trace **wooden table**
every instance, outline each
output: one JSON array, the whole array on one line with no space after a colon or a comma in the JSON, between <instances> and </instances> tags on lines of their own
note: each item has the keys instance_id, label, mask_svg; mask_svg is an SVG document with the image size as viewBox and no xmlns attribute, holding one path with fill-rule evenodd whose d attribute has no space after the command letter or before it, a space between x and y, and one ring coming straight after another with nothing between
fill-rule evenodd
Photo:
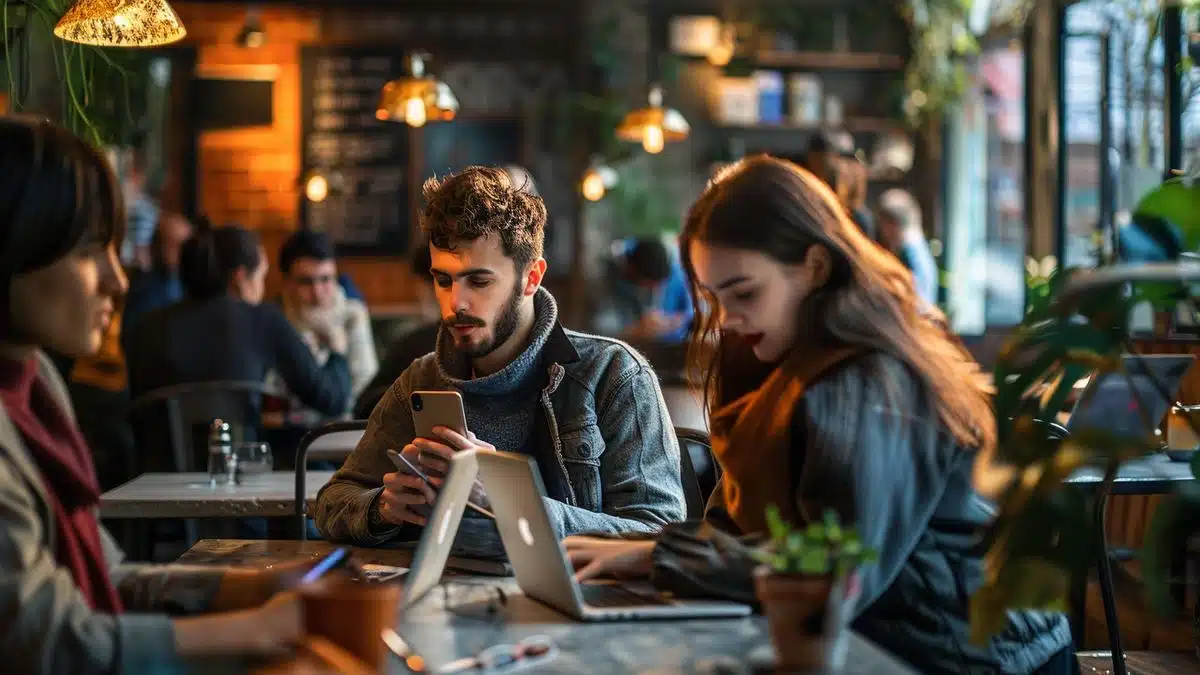
<instances>
[{"instance_id":1,"label":"wooden table","mask_svg":"<svg viewBox=\"0 0 1200 675\"><path fill-rule=\"evenodd\" d=\"M211 486L207 473L148 473L103 494L100 501L99 513L102 518L126 518L130 519L284 517L293 515L295 510L295 476L293 472L276 471L268 473L248 475L241 484ZM330 471L310 471L306 483L308 505L311 511L319 490L334 474Z\"/></svg>"},{"instance_id":2,"label":"wooden table","mask_svg":"<svg viewBox=\"0 0 1200 675\"><path fill-rule=\"evenodd\" d=\"M397 628L415 652L435 667L499 644L511 644L532 635L548 635L560 649L557 658L522 669L521 673L551 673L591 675L598 673L702 673L771 672L772 652L764 618L596 623L579 623L523 596L512 578L453 577L400 617ZM180 558L181 563L264 565L301 556L316 558L332 548L328 542L203 540ZM912 671L875 645L856 635L851 635L848 662L841 675L911 675ZM354 549L360 562L408 566L408 552L384 549ZM390 673L408 673L398 659L392 659ZM496 587L504 588L506 600L498 607Z\"/></svg>"}]
</instances>

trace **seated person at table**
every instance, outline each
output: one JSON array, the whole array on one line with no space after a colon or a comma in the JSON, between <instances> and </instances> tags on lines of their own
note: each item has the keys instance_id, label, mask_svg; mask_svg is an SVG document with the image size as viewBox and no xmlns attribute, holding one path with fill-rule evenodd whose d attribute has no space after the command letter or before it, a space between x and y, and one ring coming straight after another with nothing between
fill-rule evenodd
<instances>
[{"instance_id":1,"label":"seated person at table","mask_svg":"<svg viewBox=\"0 0 1200 675\"><path fill-rule=\"evenodd\" d=\"M712 421L712 448L723 472L702 520L669 525L657 537L628 540L574 537L564 543L580 579L602 576L649 577L656 585L681 595L720 597L755 604L749 546L765 532L764 513L774 503L788 521L799 525L831 508L857 528L865 544L879 552L879 560L861 568L861 595L852 615L852 628L924 673L1067 673L1073 659L1070 630L1064 614L1012 611L1009 627L983 648L968 643L968 602L983 573L978 531L991 519L992 509L972 485L977 468L989 467L996 441L988 387L977 365L955 339L923 315L910 278L899 261L869 241L853 223L828 187L812 174L788 162L758 156L738 163L718 177L695 204L685 225L682 245L701 328L693 337L692 351Z\"/></svg>"},{"instance_id":2,"label":"seated person at table","mask_svg":"<svg viewBox=\"0 0 1200 675\"><path fill-rule=\"evenodd\" d=\"M220 655L267 655L298 641L303 633L302 609L294 593L285 593L266 600L283 585L284 575L252 570L128 564L95 516L100 493L88 447L79 432L63 382L43 351L54 350L73 359L94 354L126 283L116 255L124 228L120 193L106 159L90 145L49 122L0 118L0 319L0 617L0 642L5 672L24 675L101 675L181 672L189 660ZM205 617L179 617L207 610L231 610Z\"/></svg>"},{"instance_id":3,"label":"seated person at table","mask_svg":"<svg viewBox=\"0 0 1200 675\"><path fill-rule=\"evenodd\" d=\"M193 235L194 229L192 223L180 213L170 213L163 216L153 235L150 246L151 265L147 268L130 268L129 291L126 296L122 316L123 326L131 326L147 312L178 302L184 295L183 287L179 277L179 258L183 243Z\"/></svg>"},{"instance_id":4,"label":"seated person at table","mask_svg":"<svg viewBox=\"0 0 1200 675\"><path fill-rule=\"evenodd\" d=\"M456 450L497 448L527 454L536 459L548 497L547 507L559 533L654 531L685 516L679 449L654 372L643 358L621 342L567 331L559 322L555 298L540 286L547 266L542 256L546 210L542 199L522 189L502 169L476 166L443 178L426 181L421 225L431 238L431 272L443 318L436 351L414 362L390 388L372 414L364 437L333 479L318 495L316 525L328 539L376 546L393 539L415 539L436 496L416 475L399 473L385 452L393 448L436 477ZM462 395L470 438L442 429L440 438L416 438L408 395L415 390L456 390ZM494 524L468 513L457 539L464 554L489 555L503 551ZM486 507L486 496L479 491L472 497Z\"/></svg>"},{"instance_id":5,"label":"seated person at table","mask_svg":"<svg viewBox=\"0 0 1200 675\"><path fill-rule=\"evenodd\" d=\"M349 299L336 279L338 271L333 246L325 234L303 229L293 234L283 245L280 252L280 268L283 278L281 302L285 315L310 346L320 363L328 359L329 349L320 344L317 336L327 325L336 324L341 326L348 338L345 354L349 368L352 397L358 396L379 369L368 311L363 301Z\"/></svg>"},{"instance_id":6,"label":"seated person at table","mask_svg":"<svg viewBox=\"0 0 1200 675\"><path fill-rule=\"evenodd\" d=\"M612 332L627 340L681 343L686 339L692 318L692 304L685 275L676 252L670 249L660 236L619 241L615 246L613 258L609 262L609 284L603 286L603 291L609 298L609 307L598 319L599 326L610 322Z\"/></svg>"},{"instance_id":7,"label":"seated person at table","mask_svg":"<svg viewBox=\"0 0 1200 675\"><path fill-rule=\"evenodd\" d=\"M185 243L181 255L181 277L187 297L181 302L152 312L135 324L125 341L131 393L134 398L165 386L223 380L263 382L270 370L279 373L287 386L303 403L320 412L332 416L344 413L349 403L349 372L344 354L349 340L340 324L320 325L316 338L330 353L324 365L318 365L311 351L277 306L262 303L268 261L256 235L236 225L199 231Z\"/></svg>"},{"instance_id":8,"label":"seated person at table","mask_svg":"<svg viewBox=\"0 0 1200 675\"><path fill-rule=\"evenodd\" d=\"M356 420L368 418L385 393L406 369L419 358L434 351L441 322L436 318L441 314L429 283L431 256L429 244L424 242L415 249L411 260L414 283L420 284L420 290L429 292L419 294L422 316L429 315L435 318L428 322L418 325L399 338L389 347L376 375L359 396L354 405L353 415Z\"/></svg>"}]
</instances>

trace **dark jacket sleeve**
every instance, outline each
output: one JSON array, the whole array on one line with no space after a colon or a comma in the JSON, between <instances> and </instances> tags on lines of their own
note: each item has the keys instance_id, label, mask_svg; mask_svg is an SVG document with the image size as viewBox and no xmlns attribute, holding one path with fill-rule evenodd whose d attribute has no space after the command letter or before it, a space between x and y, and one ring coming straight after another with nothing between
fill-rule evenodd
<instances>
[{"instance_id":1,"label":"dark jacket sleeve","mask_svg":"<svg viewBox=\"0 0 1200 675\"><path fill-rule=\"evenodd\" d=\"M259 308L262 313L263 329L272 360L269 365L279 372L290 391L296 395L302 403L326 415L336 416L346 412L351 390L350 374L347 362L343 355L331 353L324 366L319 366L308 347L278 308L264 303Z\"/></svg>"},{"instance_id":2,"label":"dark jacket sleeve","mask_svg":"<svg viewBox=\"0 0 1200 675\"><path fill-rule=\"evenodd\" d=\"M944 427L906 409L915 394L900 387L901 396L887 396L880 380L857 365L816 384L805 396L794 416L792 436L804 458L797 493L801 511L816 519L827 507L837 511L845 523L856 526L864 545L879 551L879 560L860 569L862 590L856 614L870 606L895 580L927 528L932 513L941 498L955 462L964 458L942 451L947 446ZM665 528L654 551L654 579L656 584L675 593L753 601L751 547L762 540L753 536L739 536L726 515L718 483L703 522L680 523Z\"/></svg>"}]
</instances>

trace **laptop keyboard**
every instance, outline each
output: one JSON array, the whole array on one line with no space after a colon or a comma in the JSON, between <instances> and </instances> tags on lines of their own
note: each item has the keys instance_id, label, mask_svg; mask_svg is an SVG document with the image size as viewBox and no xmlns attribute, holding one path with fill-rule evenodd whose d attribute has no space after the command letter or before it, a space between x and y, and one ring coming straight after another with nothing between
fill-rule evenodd
<instances>
[{"instance_id":1,"label":"laptop keyboard","mask_svg":"<svg viewBox=\"0 0 1200 675\"><path fill-rule=\"evenodd\" d=\"M588 606L596 608L608 608L631 607L653 605L665 605L670 604L662 598L655 595L640 593L619 585L611 584L580 584L580 589L584 603Z\"/></svg>"}]
</instances>

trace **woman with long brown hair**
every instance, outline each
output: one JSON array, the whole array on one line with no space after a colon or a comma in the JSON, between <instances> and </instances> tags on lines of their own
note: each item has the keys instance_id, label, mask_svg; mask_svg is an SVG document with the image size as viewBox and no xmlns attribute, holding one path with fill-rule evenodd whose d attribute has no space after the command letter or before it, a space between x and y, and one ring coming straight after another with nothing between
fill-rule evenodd
<instances>
[{"instance_id":1,"label":"woman with long brown hair","mask_svg":"<svg viewBox=\"0 0 1200 675\"><path fill-rule=\"evenodd\" d=\"M775 504L786 520L801 526L831 508L856 526L865 544L879 551L879 561L860 570L861 592L852 615L854 629L925 673L998 672L1020 674L1070 672L1074 660L1066 618L1058 613L1014 612L1008 629L982 649L967 642L968 598L982 580L980 532L993 510L971 485L975 465L994 450L995 428L987 379L959 342L916 299L909 274L895 258L863 236L827 185L796 164L757 156L737 164L715 179L689 213L682 239L685 264L697 306L690 358L711 420L713 451L723 472L702 521L669 525L656 539L640 541L570 538L564 543L581 579L603 576L648 576L657 584L680 595L718 596L754 604L750 548L765 533L765 510Z\"/></svg>"}]
</instances>

